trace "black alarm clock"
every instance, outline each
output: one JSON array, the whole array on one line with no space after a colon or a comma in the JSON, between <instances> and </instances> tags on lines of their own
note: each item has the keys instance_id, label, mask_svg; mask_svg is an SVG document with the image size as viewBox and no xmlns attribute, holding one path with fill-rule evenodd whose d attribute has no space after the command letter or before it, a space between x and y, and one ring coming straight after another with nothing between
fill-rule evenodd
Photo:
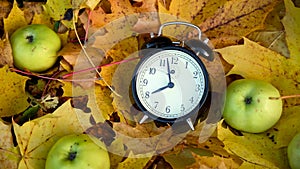
<instances>
[{"instance_id":1,"label":"black alarm clock","mask_svg":"<svg viewBox=\"0 0 300 169\"><path fill-rule=\"evenodd\" d=\"M195 121L208 98L210 86L209 74L204 64L199 57L203 57L209 61L212 61L214 57L212 49L208 46L207 41L202 40L201 30L196 26L192 24L184 22L168 22L161 25L159 30L157 36L151 37L150 41L145 42L140 53L141 58L135 68L131 83L132 97L137 106L144 114L139 123L144 123L146 120L151 119L161 123L175 124L176 123L187 123L190 129L194 130ZM199 38L180 42L174 41L167 37L162 35L162 31L165 26L178 24L192 27L198 30Z\"/></svg>"}]
</instances>

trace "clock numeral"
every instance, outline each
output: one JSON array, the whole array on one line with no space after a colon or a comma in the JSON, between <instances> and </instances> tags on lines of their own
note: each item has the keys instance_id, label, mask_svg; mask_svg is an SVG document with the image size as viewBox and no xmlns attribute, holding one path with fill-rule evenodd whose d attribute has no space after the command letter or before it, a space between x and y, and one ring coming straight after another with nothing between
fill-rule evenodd
<instances>
[{"instance_id":1,"label":"clock numeral","mask_svg":"<svg viewBox=\"0 0 300 169\"><path fill-rule=\"evenodd\" d=\"M192 103L194 102L194 97L192 97L188 100Z\"/></svg>"},{"instance_id":2,"label":"clock numeral","mask_svg":"<svg viewBox=\"0 0 300 169\"><path fill-rule=\"evenodd\" d=\"M144 96L147 100L150 96L150 92L148 90L146 93L145 91L145 96Z\"/></svg>"},{"instance_id":3,"label":"clock numeral","mask_svg":"<svg viewBox=\"0 0 300 169\"><path fill-rule=\"evenodd\" d=\"M155 110L158 106L159 102L157 101L156 102L155 100L154 105Z\"/></svg>"},{"instance_id":4,"label":"clock numeral","mask_svg":"<svg viewBox=\"0 0 300 169\"><path fill-rule=\"evenodd\" d=\"M167 106L165 110L167 112L165 113L170 113L171 109L170 108L172 107L168 106Z\"/></svg>"},{"instance_id":5,"label":"clock numeral","mask_svg":"<svg viewBox=\"0 0 300 169\"><path fill-rule=\"evenodd\" d=\"M156 68L150 68L149 73L150 74L154 75L156 72Z\"/></svg>"},{"instance_id":6,"label":"clock numeral","mask_svg":"<svg viewBox=\"0 0 300 169\"><path fill-rule=\"evenodd\" d=\"M185 109L184 104L181 104L180 110L181 112L185 111Z\"/></svg>"},{"instance_id":7,"label":"clock numeral","mask_svg":"<svg viewBox=\"0 0 300 169\"><path fill-rule=\"evenodd\" d=\"M196 87L195 91L198 92L201 90L201 85L200 84L196 84Z\"/></svg>"},{"instance_id":8,"label":"clock numeral","mask_svg":"<svg viewBox=\"0 0 300 169\"><path fill-rule=\"evenodd\" d=\"M147 86L148 82L148 80L147 79L143 79L141 82L141 85L146 86Z\"/></svg>"},{"instance_id":9,"label":"clock numeral","mask_svg":"<svg viewBox=\"0 0 300 169\"><path fill-rule=\"evenodd\" d=\"M194 78L198 78L198 76L199 72L197 71L195 71L193 72Z\"/></svg>"},{"instance_id":10,"label":"clock numeral","mask_svg":"<svg viewBox=\"0 0 300 169\"><path fill-rule=\"evenodd\" d=\"M178 64L179 59L177 58L179 57L172 57L171 64Z\"/></svg>"},{"instance_id":11,"label":"clock numeral","mask_svg":"<svg viewBox=\"0 0 300 169\"><path fill-rule=\"evenodd\" d=\"M186 62L185 67L186 70L188 67L188 63L190 62Z\"/></svg>"},{"instance_id":12,"label":"clock numeral","mask_svg":"<svg viewBox=\"0 0 300 169\"><path fill-rule=\"evenodd\" d=\"M164 67L166 64L166 60L164 59L160 59L160 66Z\"/></svg>"}]
</instances>

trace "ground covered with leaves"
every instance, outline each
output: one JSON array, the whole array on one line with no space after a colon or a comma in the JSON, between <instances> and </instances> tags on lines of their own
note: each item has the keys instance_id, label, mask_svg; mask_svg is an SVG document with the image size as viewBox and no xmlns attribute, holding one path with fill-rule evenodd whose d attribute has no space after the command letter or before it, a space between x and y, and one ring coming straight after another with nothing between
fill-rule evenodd
<instances>
[{"instance_id":1,"label":"ground covered with leaves","mask_svg":"<svg viewBox=\"0 0 300 169\"><path fill-rule=\"evenodd\" d=\"M118 87L127 83L121 80L130 74L118 74L128 70L119 70L118 67L127 56L137 51L146 38L143 33L156 32L159 24L179 18L197 25L211 41L216 51L220 55L228 83L240 78L259 79L272 83L280 92L283 97L300 93L300 1L284 0L137 0L69 0L65 1L49 0L45 2L22 2L0 1L0 67L0 130L0 168L40 169L44 167L47 154L52 145L62 136L73 133L87 133L92 134L103 140L111 152L111 168L176 168L289 168L286 151L288 143L296 133L300 131L300 98L284 99L283 113L279 122L268 131L258 134L250 134L234 130L225 124L222 119L216 124L214 132L203 142L199 142L203 124L199 122L195 131L190 132L175 146L171 145L172 135L165 134L163 138L155 139L143 143L142 138L154 138L167 130L168 126L158 126L153 123L138 124L136 114L120 110L131 110L127 103L117 98ZM47 71L39 74L14 68L9 37L16 29L29 24L45 24L59 34L62 42L62 47L58 54L59 59L55 66ZM94 64L80 56L84 55L85 48L91 60L98 60ZM128 142L122 135L141 139L137 142ZM169 34L178 34L180 28L168 29ZM147 151L147 147L156 146L159 140L161 147L156 147L155 151ZM130 151L130 147L144 146L139 150Z\"/></svg>"}]
</instances>

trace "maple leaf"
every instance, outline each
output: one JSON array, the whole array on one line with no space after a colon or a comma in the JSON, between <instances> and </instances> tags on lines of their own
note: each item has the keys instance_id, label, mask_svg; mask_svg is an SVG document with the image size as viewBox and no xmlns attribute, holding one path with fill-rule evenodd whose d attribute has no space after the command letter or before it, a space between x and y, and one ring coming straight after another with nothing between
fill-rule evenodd
<instances>
[{"instance_id":1,"label":"maple leaf","mask_svg":"<svg viewBox=\"0 0 300 169\"><path fill-rule=\"evenodd\" d=\"M268 168L288 168L288 164L286 158L286 149L273 149L276 144L273 140L269 138L269 134L266 133L258 134L243 133L243 136L237 136L232 133L229 129L222 127L220 122L218 129L218 138L224 143L225 147L224 147L228 152L238 156L245 162L241 165L250 165L252 169L253 167ZM246 163L248 162L251 164Z\"/></svg>"},{"instance_id":2,"label":"maple leaf","mask_svg":"<svg viewBox=\"0 0 300 169\"><path fill-rule=\"evenodd\" d=\"M243 45L232 46L217 50L227 62L233 65L233 68L227 74L239 74L245 78L262 80L272 83L279 91L282 96L298 94L300 89L299 83L300 81L299 48L300 42L299 40L300 32L290 28L300 24L299 16L300 12L299 8L296 8L290 0L285 0L286 11L286 15L282 21L286 30L286 38L290 54L290 58L286 58L275 52L245 38ZM247 162L261 166L287 168L288 166L285 151L289 142L298 131L299 133L300 123L299 125L300 115L299 98L284 99L283 111L282 115L278 123L269 130L261 134L248 134L244 133L244 136L239 137L234 135L226 129L219 127L219 137L224 143L226 149L242 157ZM243 152L240 147L244 147ZM245 163L248 167L250 163Z\"/></svg>"},{"instance_id":3,"label":"maple leaf","mask_svg":"<svg viewBox=\"0 0 300 169\"><path fill-rule=\"evenodd\" d=\"M13 7L10 12L7 18L4 18L3 23L4 21L4 28L5 32L6 32L10 35L17 29L20 27L25 26L28 24L24 16L24 12L19 8L17 3L15 2L14 1Z\"/></svg>"},{"instance_id":4,"label":"maple leaf","mask_svg":"<svg viewBox=\"0 0 300 169\"><path fill-rule=\"evenodd\" d=\"M0 88L0 117L9 116L14 115L20 113L26 109L29 105L27 101L28 97L25 91L25 84L28 79L29 78L16 74L18 73L12 72L9 70L8 66L4 66L4 67L0 69L0 81L1 79Z\"/></svg>"},{"instance_id":5,"label":"maple leaf","mask_svg":"<svg viewBox=\"0 0 300 169\"><path fill-rule=\"evenodd\" d=\"M78 117L76 113L71 105L69 100L57 109L53 114L49 114L34 120L25 123L21 126L15 123L13 123L14 130L16 137L22 156L22 158L19 164L19 168L33 169L40 168L44 168L44 166L48 152L57 140L63 136L69 134L78 134L83 133L84 130L82 124L78 120L78 118L82 119L89 119L90 115L82 113ZM79 109L75 111L80 111Z\"/></svg>"},{"instance_id":6,"label":"maple leaf","mask_svg":"<svg viewBox=\"0 0 300 169\"><path fill-rule=\"evenodd\" d=\"M213 156L203 156L193 153L193 157L194 157L196 162L192 166L188 166L192 168L211 169L211 168L218 169L237 168L239 168L240 164L240 160L238 159L230 158L226 158L215 155Z\"/></svg>"},{"instance_id":7,"label":"maple leaf","mask_svg":"<svg viewBox=\"0 0 300 169\"><path fill-rule=\"evenodd\" d=\"M300 8L296 8L291 0L284 0L286 8L286 14L282 20L286 33L286 39L287 43L290 53L291 56L294 56L294 59L300 60L300 52L299 48L300 42L300 30L298 29L294 29L300 26L300 17L299 19L300 12Z\"/></svg>"},{"instance_id":8,"label":"maple leaf","mask_svg":"<svg viewBox=\"0 0 300 169\"><path fill-rule=\"evenodd\" d=\"M261 45L270 49L277 52L286 57L290 57L290 54L287 46L284 27L280 19L281 17L282 19L285 9L284 3L282 2L269 14L265 20L264 27L263 29L260 29L251 33L246 37L249 38L249 39L260 43Z\"/></svg>"},{"instance_id":9,"label":"maple leaf","mask_svg":"<svg viewBox=\"0 0 300 169\"><path fill-rule=\"evenodd\" d=\"M0 122L1 137L0 144L0 159L1 167L4 168L17 168L21 155L19 151L18 147L15 147L13 141L13 136L11 132L11 129L12 125L10 124L8 125L1 121Z\"/></svg>"},{"instance_id":10,"label":"maple leaf","mask_svg":"<svg viewBox=\"0 0 300 169\"><path fill-rule=\"evenodd\" d=\"M211 39L216 47L229 46L227 45L235 44L239 40L241 36L245 36L251 32L260 28L262 28L264 20L267 15L274 7L280 1L266 0L268 1L252 0L250 1L246 0L220 1L216 0L212 1L211 0L191 1L171 1L171 3L168 10L160 0L159 7L159 12L165 13L169 14L169 17L165 15L161 15L160 19L162 23L167 21L182 20L193 23L199 26L204 33ZM179 30L173 29L175 28L171 28L166 30L166 32L170 32L170 34L176 34L176 32L182 32L182 28L178 28ZM174 16L176 17L170 17L170 15Z\"/></svg>"},{"instance_id":11,"label":"maple leaf","mask_svg":"<svg viewBox=\"0 0 300 169\"><path fill-rule=\"evenodd\" d=\"M118 164L117 169L133 169L131 168L139 169L143 169L146 165L151 159L152 157L148 155L148 158L146 155L146 157L142 155L136 155L131 152L130 152L128 157L122 162Z\"/></svg>"}]
</instances>

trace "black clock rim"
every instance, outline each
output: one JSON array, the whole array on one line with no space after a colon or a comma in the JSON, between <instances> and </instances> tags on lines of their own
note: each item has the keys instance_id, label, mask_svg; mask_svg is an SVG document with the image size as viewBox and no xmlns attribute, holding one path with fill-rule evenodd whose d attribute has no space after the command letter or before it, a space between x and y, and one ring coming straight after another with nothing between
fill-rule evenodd
<instances>
[{"instance_id":1,"label":"black clock rim","mask_svg":"<svg viewBox=\"0 0 300 169\"><path fill-rule=\"evenodd\" d=\"M204 64L198 56L192 51L186 48L179 46L165 46L167 47L156 48L142 49L144 50L140 52L142 57L136 66L133 74L132 79L131 86L132 96L136 104L140 110L141 111L150 118L155 121L157 121L163 123L169 123L173 124L179 122L184 121L189 118L192 118L192 119L194 124L196 119L192 117L197 116L198 116L199 111L204 104L207 98L210 87L209 79L209 75L207 70ZM203 73L205 81L205 86L206 86L204 90L203 95L200 101L197 105L192 111L185 115L177 118L167 119L169 118L163 118L155 115L149 112L141 103L137 94L136 87L136 79L137 73L141 64L150 57L156 53L157 53L164 50L176 50L187 53L188 54L199 64Z\"/></svg>"}]
</instances>

